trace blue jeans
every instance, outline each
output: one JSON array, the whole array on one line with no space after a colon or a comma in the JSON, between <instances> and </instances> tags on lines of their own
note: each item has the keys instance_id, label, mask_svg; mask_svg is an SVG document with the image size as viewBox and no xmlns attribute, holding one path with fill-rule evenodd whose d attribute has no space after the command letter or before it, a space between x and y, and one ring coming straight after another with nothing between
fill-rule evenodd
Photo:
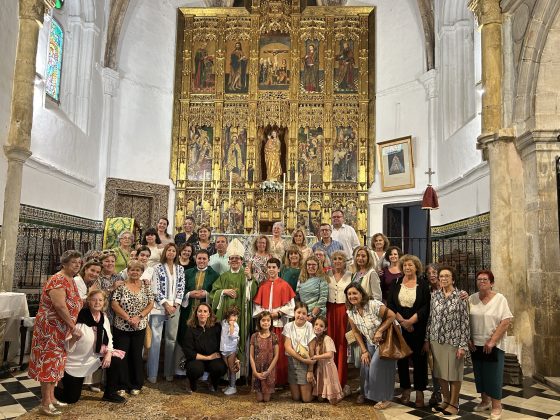
<instances>
[{"instance_id":1,"label":"blue jeans","mask_svg":"<svg viewBox=\"0 0 560 420\"><path fill-rule=\"evenodd\" d=\"M162 336L162 331L165 323L164 352L164 377L174 376L175 370L173 353L174 352L179 320L179 313L178 311L170 317L163 315L150 314L150 325L152 332L152 342L148 357L147 368L147 374L148 378L157 378L159 363L160 351Z\"/></svg>"}]
</instances>

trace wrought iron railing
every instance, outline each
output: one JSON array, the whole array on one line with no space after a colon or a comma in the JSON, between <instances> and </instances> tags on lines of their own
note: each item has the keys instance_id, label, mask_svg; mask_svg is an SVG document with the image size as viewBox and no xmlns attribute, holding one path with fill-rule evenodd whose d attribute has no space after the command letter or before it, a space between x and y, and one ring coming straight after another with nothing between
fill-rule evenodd
<instances>
[{"instance_id":1,"label":"wrought iron railing","mask_svg":"<svg viewBox=\"0 0 560 420\"><path fill-rule=\"evenodd\" d=\"M429 263L445 264L452 266L456 272L456 283L457 287L470 293L476 292L476 282L475 275L478 270L491 268L490 249L490 238L431 238L431 259L426 262L428 240L425 238L413 238L389 237L391 245L399 246L404 253L417 255L424 264ZM370 237L366 243L370 244Z\"/></svg>"},{"instance_id":2,"label":"wrought iron railing","mask_svg":"<svg viewBox=\"0 0 560 420\"><path fill-rule=\"evenodd\" d=\"M38 289L48 277L58 270L60 257L64 251L74 249L84 253L91 249L100 249L102 242L102 232L93 230L74 228L63 228L43 226L20 226L16 255L16 265L14 273L14 287L18 289Z\"/></svg>"}]
</instances>

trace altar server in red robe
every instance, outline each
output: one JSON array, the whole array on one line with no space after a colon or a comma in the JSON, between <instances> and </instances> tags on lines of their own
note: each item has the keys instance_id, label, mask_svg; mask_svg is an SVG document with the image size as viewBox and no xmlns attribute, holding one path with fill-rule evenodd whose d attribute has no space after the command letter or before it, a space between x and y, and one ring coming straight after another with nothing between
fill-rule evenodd
<instances>
[{"instance_id":1,"label":"altar server in red robe","mask_svg":"<svg viewBox=\"0 0 560 420\"><path fill-rule=\"evenodd\" d=\"M288 374L288 364L287 357L284 350L284 339L282 335L284 325L289 322L289 318L293 318L294 314L295 300L295 294L289 283L278 277L280 269L280 261L276 258L270 258L267 262L267 270L268 278L260 284L257 294L254 299L255 306L253 316L254 317L263 311L270 311L273 321L273 332L278 336L279 350L279 358L276 367L276 385L283 385L287 384Z\"/></svg>"}]
</instances>

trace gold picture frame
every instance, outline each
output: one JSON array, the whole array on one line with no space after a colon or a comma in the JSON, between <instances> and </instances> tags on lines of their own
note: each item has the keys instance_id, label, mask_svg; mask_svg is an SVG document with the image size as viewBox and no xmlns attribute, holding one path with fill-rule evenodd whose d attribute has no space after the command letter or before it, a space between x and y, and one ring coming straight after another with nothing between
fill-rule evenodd
<instances>
[{"instance_id":1,"label":"gold picture frame","mask_svg":"<svg viewBox=\"0 0 560 420\"><path fill-rule=\"evenodd\" d=\"M381 188L383 192L412 188L415 188L414 166L412 144L412 135L378 143L378 147L381 177Z\"/></svg>"}]
</instances>

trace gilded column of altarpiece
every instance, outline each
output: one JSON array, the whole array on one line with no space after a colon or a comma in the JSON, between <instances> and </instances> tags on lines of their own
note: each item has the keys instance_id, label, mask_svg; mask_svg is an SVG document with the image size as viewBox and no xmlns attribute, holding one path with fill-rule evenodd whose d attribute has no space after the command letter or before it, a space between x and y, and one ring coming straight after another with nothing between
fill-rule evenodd
<instances>
[{"instance_id":1,"label":"gilded column of altarpiece","mask_svg":"<svg viewBox=\"0 0 560 420\"><path fill-rule=\"evenodd\" d=\"M249 12L246 8L180 8L178 14L173 131L172 136L171 177L176 185L176 226L180 227L185 216L191 214L220 231L246 234L264 230L273 221L284 220L289 231L310 220L314 232L321 221L330 221L330 211L335 208L345 208L347 222L355 227L360 235L367 232L367 191L374 179L375 142L374 57L374 9L370 7L302 7L297 0L270 1L254 0Z\"/></svg>"}]
</instances>

